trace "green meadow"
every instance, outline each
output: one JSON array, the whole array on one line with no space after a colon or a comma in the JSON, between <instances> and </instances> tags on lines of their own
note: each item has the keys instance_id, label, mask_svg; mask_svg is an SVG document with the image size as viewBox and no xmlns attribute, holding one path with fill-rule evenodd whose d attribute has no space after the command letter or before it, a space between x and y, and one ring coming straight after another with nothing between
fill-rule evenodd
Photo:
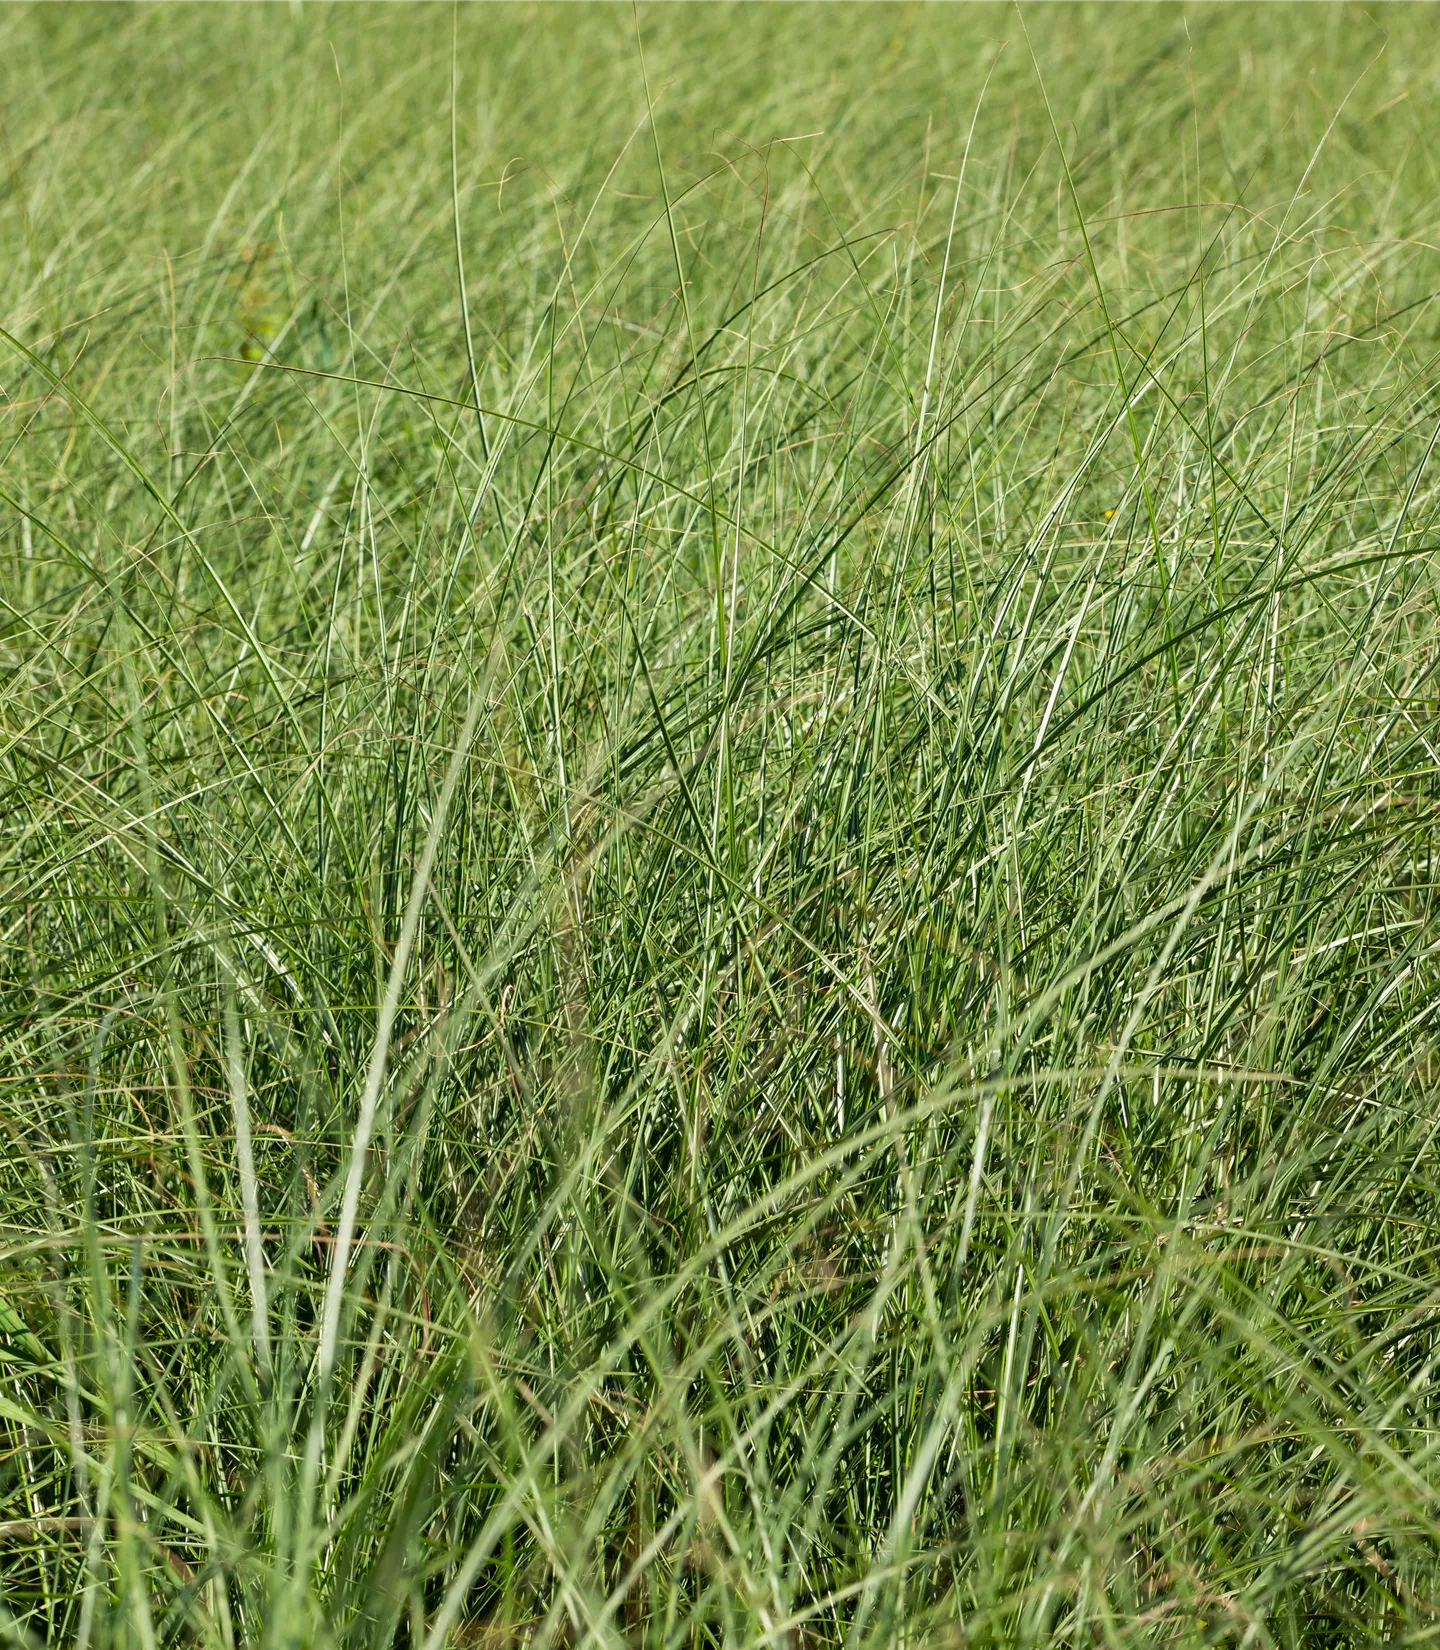
<instances>
[{"instance_id":1,"label":"green meadow","mask_svg":"<svg viewBox=\"0 0 1440 1650\"><path fill-rule=\"evenodd\" d=\"M1409 6L654 6L13 6L0 19L0 1642L97 1650L934 1650L1421 1645L1440 1641L1440 17Z\"/></svg>"}]
</instances>

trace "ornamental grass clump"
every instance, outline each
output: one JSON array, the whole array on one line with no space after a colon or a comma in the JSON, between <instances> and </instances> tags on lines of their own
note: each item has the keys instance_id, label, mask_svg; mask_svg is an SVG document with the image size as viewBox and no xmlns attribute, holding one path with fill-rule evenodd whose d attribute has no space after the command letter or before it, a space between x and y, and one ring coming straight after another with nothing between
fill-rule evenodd
<instances>
[{"instance_id":1,"label":"ornamental grass clump","mask_svg":"<svg viewBox=\"0 0 1440 1650\"><path fill-rule=\"evenodd\" d=\"M0 437L0 1634L16 1646L599 1650L1422 1645L1440 1632L1437 751L1440 130L1433 12L1394 8L621 8L17 8L6 12Z\"/></svg>"}]
</instances>

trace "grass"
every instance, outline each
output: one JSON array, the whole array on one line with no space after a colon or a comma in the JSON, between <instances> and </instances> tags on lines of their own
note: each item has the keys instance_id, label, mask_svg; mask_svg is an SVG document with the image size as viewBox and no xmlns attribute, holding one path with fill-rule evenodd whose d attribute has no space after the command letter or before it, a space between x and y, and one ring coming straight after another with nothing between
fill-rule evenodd
<instances>
[{"instance_id":1,"label":"grass","mask_svg":"<svg viewBox=\"0 0 1440 1650\"><path fill-rule=\"evenodd\" d=\"M1440 334L1435 13L1422 8L642 9L19 8L5 11L0 534L0 1636L23 1645L281 1647L1359 1646L1440 1638L1437 703Z\"/></svg>"}]
</instances>

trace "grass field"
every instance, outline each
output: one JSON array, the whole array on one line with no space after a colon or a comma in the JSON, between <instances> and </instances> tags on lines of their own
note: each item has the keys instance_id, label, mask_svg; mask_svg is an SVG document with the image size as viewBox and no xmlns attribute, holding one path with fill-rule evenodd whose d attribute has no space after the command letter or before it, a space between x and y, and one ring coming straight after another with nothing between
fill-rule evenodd
<instances>
[{"instance_id":1,"label":"grass field","mask_svg":"<svg viewBox=\"0 0 1440 1650\"><path fill-rule=\"evenodd\" d=\"M644 8L14 8L0 13L0 388L0 1637L19 1646L690 1648L1433 1645L1440 1637L1440 670L1440 14L1406 7Z\"/></svg>"}]
</instances>

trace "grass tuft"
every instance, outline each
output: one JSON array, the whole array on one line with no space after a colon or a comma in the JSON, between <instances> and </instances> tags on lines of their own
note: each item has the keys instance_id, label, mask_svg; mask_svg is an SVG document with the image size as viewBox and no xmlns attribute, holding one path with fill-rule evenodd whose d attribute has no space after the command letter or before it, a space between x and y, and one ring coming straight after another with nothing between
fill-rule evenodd
<instances>
[{"instance_id":1,"label":"grass tuft","mask_svg":"<svg viewBox=\"0 0 1440 1650\"><path fill-rule=\"evenodd\" d=\"M0 1637L13 1645L596 1649L1420 1645L1440 1634L1440 1257L1437 1222L1440 417L1435 14L1410 7L632 8L11 8L2 17L0 360Z\"/></svg>"}]
</instances>

